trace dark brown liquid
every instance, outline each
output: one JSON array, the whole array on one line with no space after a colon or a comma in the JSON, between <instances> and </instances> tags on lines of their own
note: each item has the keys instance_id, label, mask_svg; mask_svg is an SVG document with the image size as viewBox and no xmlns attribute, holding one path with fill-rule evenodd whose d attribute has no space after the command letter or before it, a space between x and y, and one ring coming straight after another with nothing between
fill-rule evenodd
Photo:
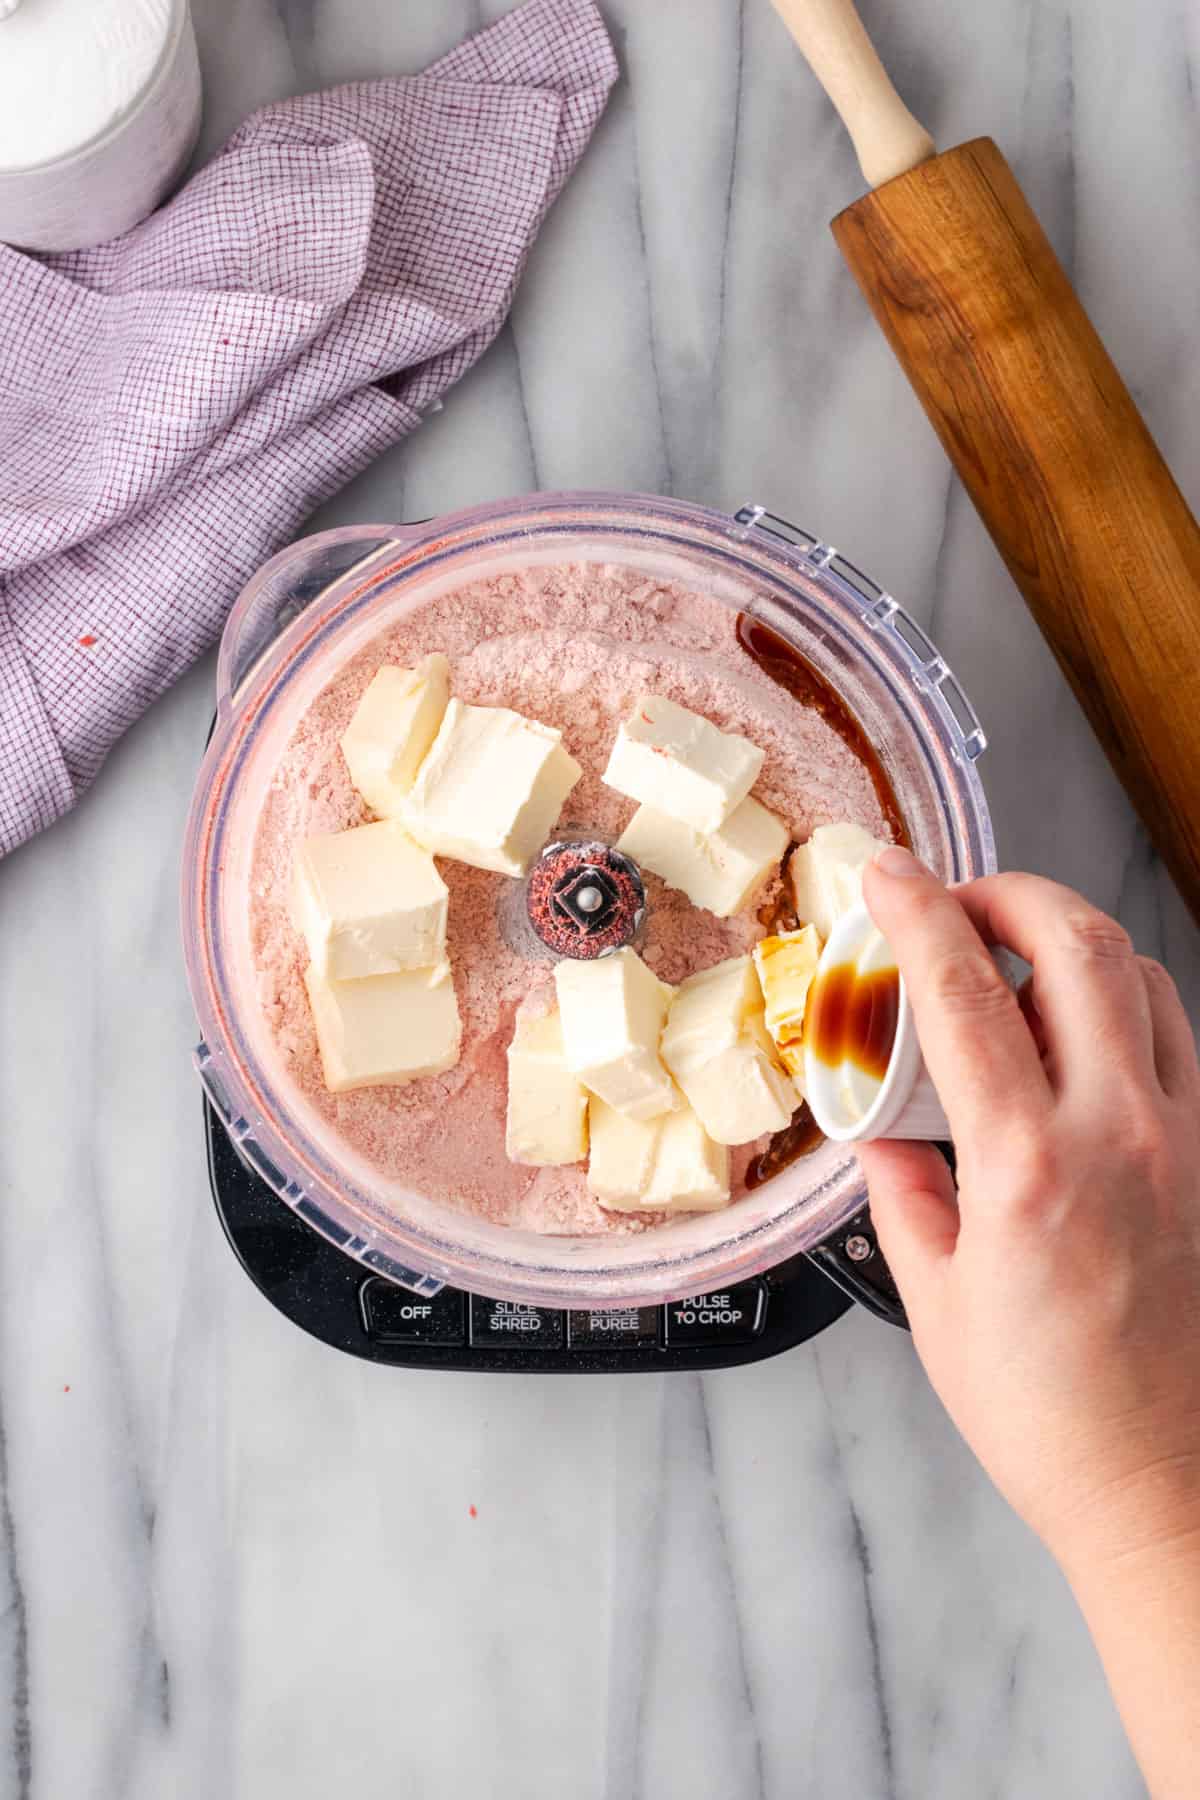
<instances>
[{"instance_id":1,"label":"dark brown liquid","mask_svg":"<svg viewBox=\"0 0 1200 1800\"><path fill-rule=\"evenodd\" d=\"M900 982L898 970L893 968L862 974L848 962L825 970L813 984L805 1012L804 1046L823 1062L835 1068L848 1060L879 1081L886 1075L894 1044L899 1014Z\"/></svg>"},{"instance_id":2,"label":"dark brown liquid","mask_svg":"<svg viewBox=\"0 0 1200 1800\"><path fill-rule=\"evenodd\" d=\"M736 630L738 644L761 668L802 705L813 707L854 753L869 774L892 841L911 848L911 840L888 775L860 723L835 688L783 636L747 614L739 614ZM751 1165L746 1178L747 1188L756 1188L825 1141L805 1103L784 1130L774 1135L768 1147ZM795 849L793 844L783 862L784 881L775 897L764 904L757 917L768 935L795 930L801 925L794 908L786 867ZM899 978L884 1061L885 1070L895 1035ZM882 1010L877 1024L880 1032L887 1030Z\"/></svg>"},{"instance_id":3,"label":"dark brown liquid","mask_svg":"<svg viewBox=\"0 0 1200 1800\"><path fill-rule=\"evenodd\" d=\"M782 879L773 896L764 901L757 913L757 919L767 935L775 935L797 930L800 924L795 908L792 886L789 876L789 867L797 846L794 842L789 847L781 862L780 871Z\"/></svg>"},{"instance_id":4,"label":"dark brown liquid","mask_svg":"<svg viewBox=\"0 0 1200 1800\"><path fill-rule=\"evenodd\" d=\"M747 1189L755 1189L771 1179L796 1160L814 1151L825 1139L806 1103L802 1103L788 1126L773 1136L766 1150L751 1162L745 1178Z\"/></svg>"},{"instance_id":5,"label":"dark brown liquid","mask_svg":"<svg viewBox=\"0 0 1200 1800\"><path fill-rule=\"evenodd\" d=\"M911 849L910 838L888 775L859 722L835 688L781 635L744 612L737 617L736 634L739 645L768 675L802 704L816 710L831 728L849 747L869 773L892 841Z\"/></svg>"}]
</instances>

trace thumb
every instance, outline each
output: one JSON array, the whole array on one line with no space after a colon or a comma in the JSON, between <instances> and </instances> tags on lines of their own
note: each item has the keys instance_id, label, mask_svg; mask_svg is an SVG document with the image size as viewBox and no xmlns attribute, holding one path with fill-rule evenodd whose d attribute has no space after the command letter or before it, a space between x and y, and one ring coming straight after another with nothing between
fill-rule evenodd
<instances>
[{"instance_id":1,"label":"thumb","mask_svg":"<svg viewBox=\"0 0 1200 1800\"><path fill-rule=\"evenodd\" d=\"M898 1140L880 1140L855 1147L868 1185L871 1215L884 1253L911 1318L915 1324L935 1301L943 1272L957 1241L959 1218L955 1186L948 1164L932 1144Z\"/></svg>"}]
</instances>

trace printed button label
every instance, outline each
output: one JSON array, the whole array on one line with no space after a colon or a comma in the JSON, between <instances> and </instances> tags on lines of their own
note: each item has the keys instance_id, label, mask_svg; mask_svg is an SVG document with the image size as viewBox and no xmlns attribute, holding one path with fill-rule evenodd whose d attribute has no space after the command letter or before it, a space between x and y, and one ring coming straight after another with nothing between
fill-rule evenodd
<instances>
[{"instance_id":1,"label":"printed button label","mask_svg":"<svg viewBox=\"0 0 1200 1800\"><path fill-rule=\"evenodd\" d=\"M690 1345L725 1344L748 1341L757 1336L761 1328L764 1297L760 1282L744 1283L719 1292L687 1296L666 1306L667 1342L673 1346Z\"/></svg>"},{"instance_id":2,"label":"printed button label","mask_svg":"<svg viewBox=\"0 0 1200 1800\"><path fill-rule=\"evenodd\" d=\"M458 1291L447 1288L434 1297L418 1296L379 1277L372 1277L363 1283L360 1296L364 1327L368 1337L384 1342L442 1345L462 1345L466 1336L464 1295Z\"/></svg>"},{"instance_id":3,"label":"printed button label","mask_svg":"<svg viewBox=\"0 0 1200 1800\"><path fill-rule=\"evenodd\" d=\"M657 1347L659 1331L659 1309L655 1307L631 1308L573 1311L569 1316L570 1343L574 1346L605 1347Z\"/></svg>"},{"instance_id":4,"label":"printed button label","mask_svg":"<svg viewBox=\"0 0 1200 1800\"><path fill-rule=\"evenodd\" d=\"M543 1345L556 1348L564 1345L564 1315L559 1311L527 1305L471 1296L471 1342L476 1345L487 1344L497 1348L507 1345Z\"/></svg>"}]
</instances>

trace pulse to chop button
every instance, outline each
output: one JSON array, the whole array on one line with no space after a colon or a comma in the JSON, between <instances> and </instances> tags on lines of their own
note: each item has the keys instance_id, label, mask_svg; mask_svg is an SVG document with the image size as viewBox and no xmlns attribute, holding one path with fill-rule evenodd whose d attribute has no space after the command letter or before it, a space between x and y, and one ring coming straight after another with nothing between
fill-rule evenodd
<instances>
[{"instance_id":1,"label":"pulse to chop button","mask_svg":"<svg viewBox=\"0 0 1200 1800\"><path fill-rule=\"evenodd\" d=\"M669 1303L664 1307L667 1345L673 1348L738 1344L752 1341L762 1330L765 1308L765 1294L762 1284L756 1281L738 1285L721 1291L690 1296Z\"/></svg>"},{"instance_id":2,"label":"pulse to chop button","mask_svg":"<svg viewBox=\"0 0 1200 1800\"><path fill-rule=\"evenodd\" d=\"M499 1349L563 1348L565 1334L564 1315L559 1311L472 1295L470 1305L470 1332L472 1346Z\"/></svg>"},{"instance_id":3,"label":"pulse to chop button","mask_svg":"<svg viewBox=\"0 0 1200 1800\"><path fill-rule=\"evenodd\" d=\"M462 1346L466 1337L464 1295L454 1289L446 1289L431 1297L419 1295L378 1277L370 1277L360 1288L360 1303L367 1337L382 1342L450 1346Z\"/></svg>"}]
</instances>

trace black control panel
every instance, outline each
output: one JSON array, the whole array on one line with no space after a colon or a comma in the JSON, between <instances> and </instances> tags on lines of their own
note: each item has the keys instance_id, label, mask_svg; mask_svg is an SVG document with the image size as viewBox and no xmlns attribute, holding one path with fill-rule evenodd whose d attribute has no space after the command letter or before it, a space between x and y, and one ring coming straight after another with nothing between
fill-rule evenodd
<instances>
[{"instance_id":1,"label":"black control panel","mask_svg":"<svg viewBox=\"0 0 1200 1800\"><path fill-rule=\"evenodd\" d=\"M661 1306L562 1311L515 1304L446 1288L432 1297L415 1294L371 1272L326 1241L290 1209L255 1171L240 1159L222 1125L206 1102L205 1115L209 1169L215 1203L228 1239L248 1275L275 1306L306 1331L334 1347L373 1361L411 1367L542 1372L621 1372L712 1369L765 1359L809 1338L839 1318L851 1304L850 1296L801 1254L766 1274L710 1293L690 1295Z\"/></svg>"}]
</instances>

